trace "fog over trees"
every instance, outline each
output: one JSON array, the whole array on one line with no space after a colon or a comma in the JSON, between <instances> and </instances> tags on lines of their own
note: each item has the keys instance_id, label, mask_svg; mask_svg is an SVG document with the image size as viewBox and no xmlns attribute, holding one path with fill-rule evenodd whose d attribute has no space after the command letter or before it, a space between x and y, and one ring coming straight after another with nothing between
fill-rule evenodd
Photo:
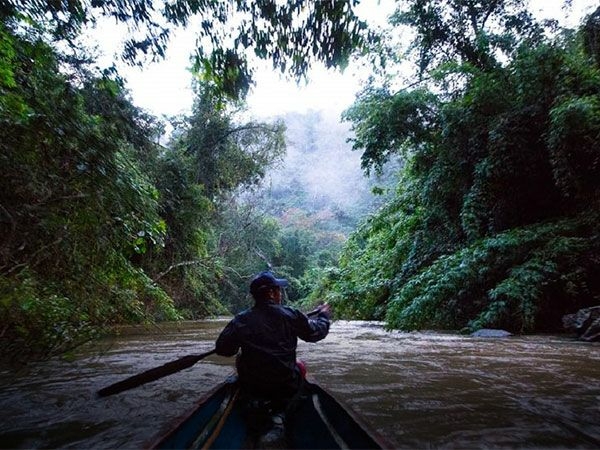
<instances>
[{"instance_id":1,"label":"fog over trees","mask_svg":"<svg viewBox=\"0 0 600 450\"><path fill-rule=\"evenodd\" d=\"M311 110L305 113L288 113L282 117L286 127L286 139L287 149L284 161L268 173L266 180L266 186L271 197L275 201L274 210L281 212L286 208L299 208L309 213L322 212L328 210L339 219L340 231L353 229L359 219L381 203L381 198L373 194L372 187L389 182L385 177L366 177L360 166L360 153L353 151L349 140L352 135L349 123L340 121L339 117L320 111ZM282 202L278 208L277 201Z\"/></svg>"}]
</instances>

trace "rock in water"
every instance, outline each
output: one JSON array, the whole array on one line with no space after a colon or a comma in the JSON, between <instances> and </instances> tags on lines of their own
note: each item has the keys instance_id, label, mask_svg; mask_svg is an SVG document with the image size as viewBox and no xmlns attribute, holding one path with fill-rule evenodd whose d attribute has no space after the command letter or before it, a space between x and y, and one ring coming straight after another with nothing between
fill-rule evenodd
<instances>
[{"instance_id":1,"label":"rock in water","mask_svg":"<svg viewBox=\"0 0 600 450\"><path fill-rule=\"evenodd\" d=\"M504 330L498 329L479 329L471 334L472 337L498 338L509 337L507 336L512 336L512 333Z\"/></svg>"},{"instance_id":2,"label":"rock in water","mask_svg":"<svg viewBox=\"0 0 600 450\"><path fill-rule=\"evenodd\" d=\"M570 314L563 316L562 320L564 328L569 331L576 333L580 339L587 341L600 341L600 306L591 307L582 309L573 314Z\"/></svg>"}]
</instances>

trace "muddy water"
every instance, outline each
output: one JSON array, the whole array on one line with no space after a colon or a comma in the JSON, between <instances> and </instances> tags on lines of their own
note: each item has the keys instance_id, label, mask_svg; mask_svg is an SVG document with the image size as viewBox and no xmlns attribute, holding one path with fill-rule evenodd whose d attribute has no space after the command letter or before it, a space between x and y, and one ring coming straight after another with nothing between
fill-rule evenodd
<instances>
[{"instance_id":1,"label":"muddy water","mask_svg":"<svg viewBox=\"0 0 600 450\"><path fill-rule=\"evenodd\" d=\"M355 412L395 448L600 448L600 345L577 342L567 337L545 336L514 337L503 339L472 338L453 334L385 332L378 322L339 322L333 324L330 335L318 344L300 344L299 357L307 362L311 376ZM105 399L97 399L95 393L99 388L185 355L209 351L226 321L215 320L149 330L133 330L80 351L72 362L56 360L29 366L19 371L0 369L0 448L139 448L151 441L153 436L193 405L198 397L213 387L232 371L232 359L212 356L189 369L135 389Z\"/></svg>"}]
</instances>

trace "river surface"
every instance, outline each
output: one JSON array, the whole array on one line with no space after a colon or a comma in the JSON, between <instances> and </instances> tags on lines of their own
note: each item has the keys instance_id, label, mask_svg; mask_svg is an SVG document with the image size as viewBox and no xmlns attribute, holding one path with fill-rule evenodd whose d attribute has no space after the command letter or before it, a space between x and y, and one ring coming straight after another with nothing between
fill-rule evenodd
<instances>
[{"instance_id":1,"label":"river surface","mask_svg":"<svg viewBox=\"0 0 600 450\"><path fill-rule=\"evenodd\" d=\"M493 339L430 332L409 333L387 332L378 322L336 321L327 339L315 344L300 343L297 355L308 364L309 375L359 416L395 448L578 448L585 449L600 448L600 344L579 342L564 336L534 336ZM98 389L127 377L186 355L210 351L225 319L163 326L149 330L126 330L119 336L80 350L71 362L59 359L33 364L19 370L0 368L0 448L69 448L125 449L143 447L170 422L192 407L200 396L215 386L233 371L233 360L212 355L191 368L134 389L101 400L95 396Z\"/></svg>"}]
</instances>

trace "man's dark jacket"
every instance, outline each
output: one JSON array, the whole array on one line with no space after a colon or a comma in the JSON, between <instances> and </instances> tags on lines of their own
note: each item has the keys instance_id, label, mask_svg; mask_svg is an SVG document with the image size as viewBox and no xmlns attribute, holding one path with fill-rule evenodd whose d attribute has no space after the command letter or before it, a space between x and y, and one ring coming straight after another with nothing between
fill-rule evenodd
<instances>
[{"instance_id":1,"label":"man's dark jacket","mask_svg":"<svg viewBox=\"0 0 600 450\"><path fill-rule=\"evenodd\" d=\"M242 348L236 364L240 383L245 390L254 394L268 398L281 397L288 397L294 394L301 384L301 376L296 365L296 350L298 338L308 342L315 342L324 338L328 333L330 323L327 316L321 313L315 318L308 318L304 313L289 307L271 303L258 303L253 307L238 314L222 331L216 342L216 353L223 356L233 356Z\"/></svg>"}]
</instances>

